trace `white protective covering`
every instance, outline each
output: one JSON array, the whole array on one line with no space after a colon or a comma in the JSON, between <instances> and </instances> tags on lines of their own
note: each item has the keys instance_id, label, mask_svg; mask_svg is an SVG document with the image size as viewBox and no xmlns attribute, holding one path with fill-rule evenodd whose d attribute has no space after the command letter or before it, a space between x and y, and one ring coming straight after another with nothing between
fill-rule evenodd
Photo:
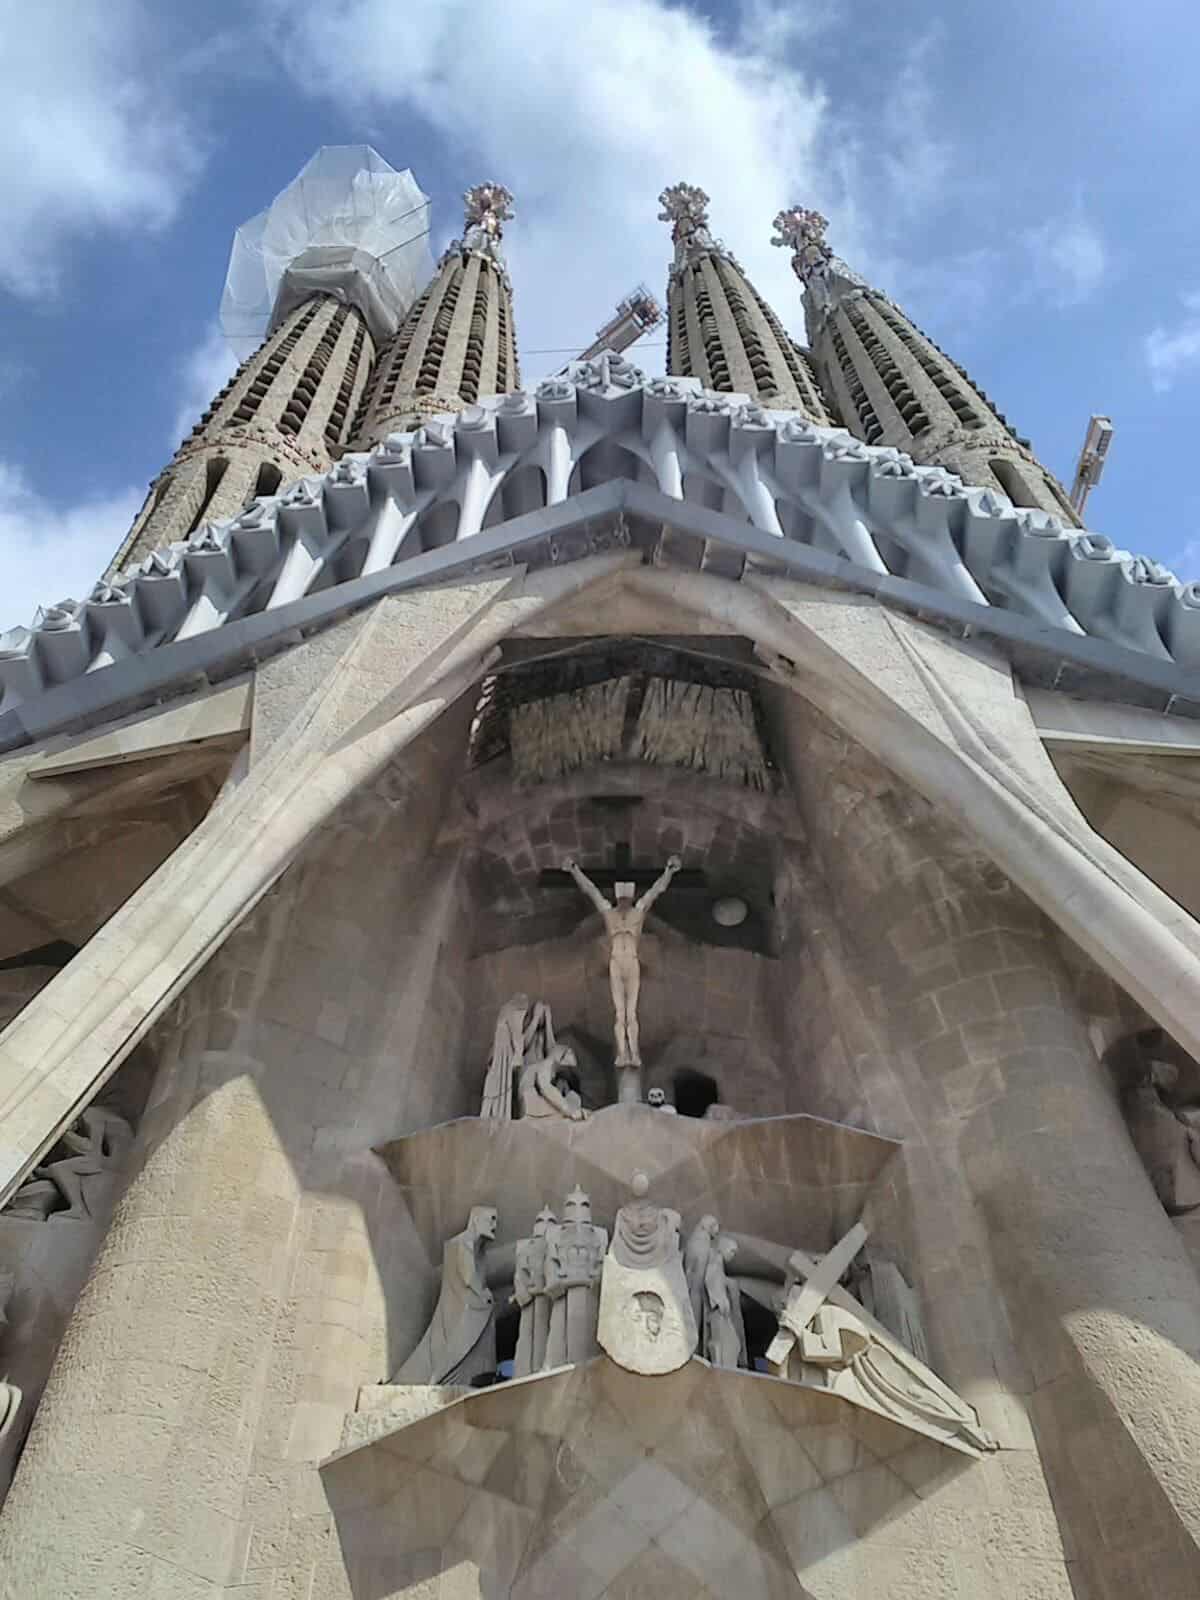
<instances>
[{"instance_id":1,"label":"white protective covering","mask_svg":"<svg viewBox=\"0 0 1200 1600\"><path fill-rule=\"evenodd\" d=\"M221 327L241 359L257 348L271 324L314 288L325 288L360 305L378 338L392 332L434 270L429 248L430 204L409 170L397 171L369 145L323 146L266 209L239 227L235 234L220 307Z\"/></svg>"}]
</instances>

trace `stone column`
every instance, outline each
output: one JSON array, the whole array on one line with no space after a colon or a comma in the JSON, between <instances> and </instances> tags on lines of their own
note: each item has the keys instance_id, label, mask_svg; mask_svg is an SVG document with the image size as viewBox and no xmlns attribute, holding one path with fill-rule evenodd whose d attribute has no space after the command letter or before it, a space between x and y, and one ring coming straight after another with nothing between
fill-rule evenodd
<instances>
[{"instance_id":1,"label":"stone column","mask_svg":"<svg viewBox=\"0 0 1200 1600\"><path fill-rule=\"evenodd\" d=\"M228 1051L230 1019L223 1006L239 974L221 956L191 988L180 1010L180 1048L164 1061L138 1137L142 1166L122 1201L64 1338L0 1522L0 1566L7 1595L140 1595L187 1572L198 1596L217 1592L237 1561L245 1473L262 1399L260 1378L273 1343L286 1284L287 1246L300 1192L294 1169L256 1083L258 1064Z\"/></svg>"},{"instance_id":2,"label":"stone column","mask_svg":"<svg viewBox=\"0 0 1200 1600\"><path fill-rule=\"evenodd\" d=\"M798 700L784 715L784 738L815 865L826 876L828 924L812 960L844 964L841 1027L849 1068L844 1093L867 1106L877 1129L905 1140L896 1204L904 1208L940 1371L978 1404L1005 1444L1020 1444L1003 1417L1018 1399L1028 1414L1079 1594L1183 1600L1200 1589L1200 1283L1134 1152L1109 1083L1088 1037L1051 930L1037 909L926 805Z\"/></svg>"},{"instance_id":3,"label":"stone column","mask_svg":"<svg viewBox=\"0 0 1200 1600\"><path fill-rule=\"evenodd\" d=\"M461 1051L461 945L457 845L436 849L448 785L460 765L474 698L468 695L371 784L350 797L186 990L141 1128L130 1183L69 1326L0 1522L0 1597L103 1595L109 1600L271 1593L313 1595L341 1582L338 1548L317 1472L362 1384L381 1381L422 1310L412 1292L433 1270L417 1251L401 1200L372 1147L399 1133L470 1110L478 1075Z\"/></svg>"}]
</instances>

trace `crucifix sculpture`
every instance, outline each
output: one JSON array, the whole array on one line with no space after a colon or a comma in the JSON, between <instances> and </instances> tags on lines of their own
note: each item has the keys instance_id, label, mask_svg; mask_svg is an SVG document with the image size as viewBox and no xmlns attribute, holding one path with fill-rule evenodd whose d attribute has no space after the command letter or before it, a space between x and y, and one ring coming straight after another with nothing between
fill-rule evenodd
<instances>
[{"instance_id":1,"label":"crucifix sculpture","mask_svg":"<svg viewBox=\"0 0 1200 1600\"><path fill-rule=\"evenodd\" d=\"M615 900L610 902L571 857L562 866L603 917L609 941L609 976L615 1016L616 1065L619 1075L618 1100L641 1100L640 1055L637 1009L640 986L639 945L646 914L682 867L678 856L671 855L664 870L637 900L635 882L623 881L615 883Z\"/></svg>"}]
</instances>

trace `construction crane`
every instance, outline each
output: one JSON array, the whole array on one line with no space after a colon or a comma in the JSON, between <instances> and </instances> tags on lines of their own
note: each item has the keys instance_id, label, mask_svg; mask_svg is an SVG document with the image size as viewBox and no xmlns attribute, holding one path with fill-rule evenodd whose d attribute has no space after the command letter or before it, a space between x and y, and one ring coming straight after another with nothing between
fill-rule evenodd
<instances>
[{"instance_id":1,"label":"construction crane","mask_svg":"<svg viewBox=\"0 0 1200 1600\"><path fill-rule=\"evenodd\" d=\"M1112 421L1108 416L1092 415L1078 463L1070 498L1071 505L1082 520L1087 499L1090 492L1099 482L1114 432Z\"/></svg>"},{"instance_id":2,"label":"construction crane","mask_svg":"<svg viewBox=\"0 0 1200 1600\"><path fill-rule=\"evenodd\" d=\"M590 359L606 349L620 353L636 341L642 334L663 321L664 313L656 299L644 285L638 285L632 292L619 302L612 317L597 333L595 339L576 359Z\"/></svg>"}]
</instances>

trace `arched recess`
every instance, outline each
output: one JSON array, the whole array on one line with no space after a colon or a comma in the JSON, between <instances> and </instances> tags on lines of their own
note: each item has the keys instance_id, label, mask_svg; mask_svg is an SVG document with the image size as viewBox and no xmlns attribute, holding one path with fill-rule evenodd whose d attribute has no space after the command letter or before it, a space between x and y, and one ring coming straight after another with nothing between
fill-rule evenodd
<instances>
[{"instance_id":1,"label":"arched recess","mask_svg":"<svg viewBox=\"0 0 1200 1600\"><path fill-rule=\"evenodd\" d=\"M272 462L264 462L258 470L252 494L249 499L270 497L277 493L283 481L283 475L280 469Z\"/></svg>"},{"instance_id":2,"label":"arched recess","mask_svg":"<svg viewBox=\"0 0 1200 1600\"><path fill-rule=\"evenodd\" d=\"M205 515L212 503L229 465L228 459L222 456L216 456L208 459L205 463L202 495L184 536L194 533L204 519Z\"/></svg>"},{"instance_id":3,"label":"arched recess","mask_svg":"<svg viewBox=\"0 0 1200 1600\"><path fill-rule=\"evenodd\" d=\"M546 475L544 469L533 462L513 469L504 480L501 492L505 517L514 517L543 507L547 500Z\"/></svg>"}]
</instances>

